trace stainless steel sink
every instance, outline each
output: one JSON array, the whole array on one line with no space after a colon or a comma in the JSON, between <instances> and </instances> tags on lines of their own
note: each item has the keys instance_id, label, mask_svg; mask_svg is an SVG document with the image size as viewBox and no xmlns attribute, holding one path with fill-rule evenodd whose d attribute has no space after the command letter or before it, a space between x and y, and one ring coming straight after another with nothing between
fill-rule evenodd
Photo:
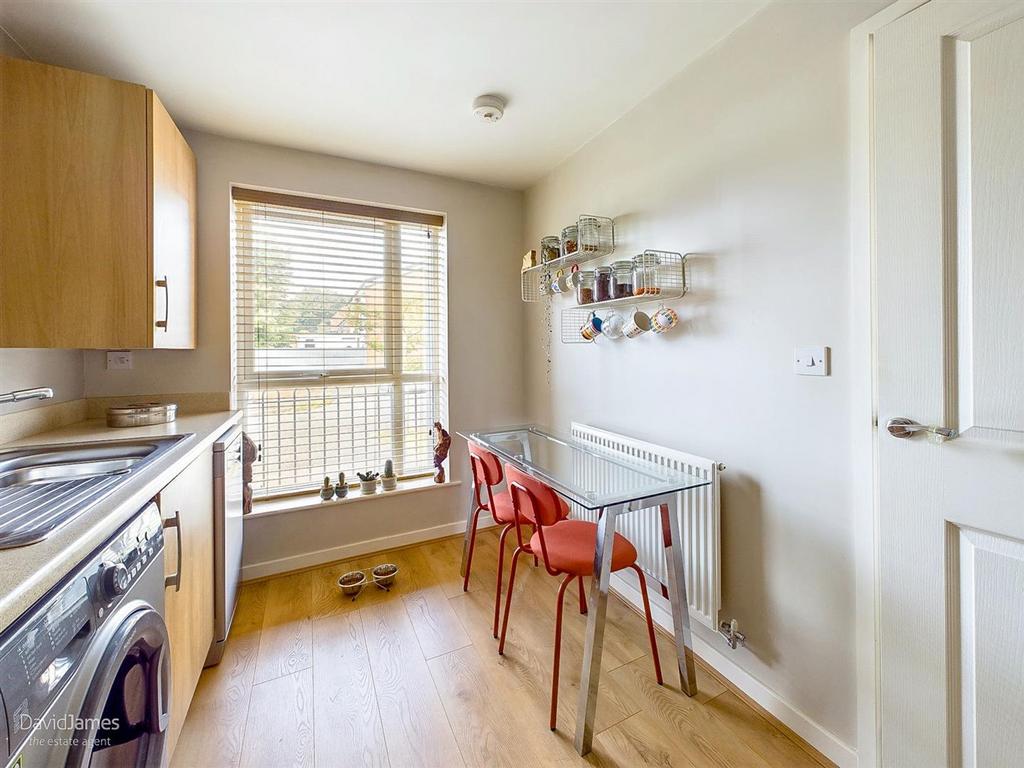
<instances>
[{"instance_id":1,"label":"stainless steel sink","mask_svg":"<svg viewBox=\"0 0 1024 768\"><path fill-rule=\"evenodd\" d=\"M18 448L0 451L0 549L17 547L38 542L60 527L70 522L111 493L131 476L190 434L158 438Z\"/></svg>"}]
</instances>

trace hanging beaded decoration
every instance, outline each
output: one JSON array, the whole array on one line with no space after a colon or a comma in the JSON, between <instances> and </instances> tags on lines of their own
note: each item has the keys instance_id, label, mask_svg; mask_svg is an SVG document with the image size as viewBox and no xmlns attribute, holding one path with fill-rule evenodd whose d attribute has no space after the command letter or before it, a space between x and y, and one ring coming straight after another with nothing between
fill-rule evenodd
<instances>
[{"instance_id":1,"label":"hanging beaded decoration","mask_svg":"<svg viewBox=\"0 0 1024 768\"><path fill-rule=\"evenodd\" d=\"M552 336L553 332L552 313L552 303L550 299L544 302L544 326L545 330L544 339L544 352L546 360L546 381L549 388L552 382Z\"/></svg>"}]
</instances>

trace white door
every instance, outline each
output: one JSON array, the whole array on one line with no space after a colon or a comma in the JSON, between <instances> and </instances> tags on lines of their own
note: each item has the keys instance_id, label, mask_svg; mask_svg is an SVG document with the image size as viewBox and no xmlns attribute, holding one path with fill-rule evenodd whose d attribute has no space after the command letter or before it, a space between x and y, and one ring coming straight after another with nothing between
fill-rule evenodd
<instances>
[{"instance_id":1,"label":"white door","mask_svg":"<svg viewBox=\"0 0 1024 768\"><path fill-rule=\"evenodd\" d=\"M881 29L874 38L874 142L877 357L878 558L880 763L896 768L956 766L1024 766L1024 6L1019 2L943 2L933 0ZM891 437L885 424L894 416L959 430L959 437L940 443L922 432L908 438Z\"/></svg>"}]
</instances>

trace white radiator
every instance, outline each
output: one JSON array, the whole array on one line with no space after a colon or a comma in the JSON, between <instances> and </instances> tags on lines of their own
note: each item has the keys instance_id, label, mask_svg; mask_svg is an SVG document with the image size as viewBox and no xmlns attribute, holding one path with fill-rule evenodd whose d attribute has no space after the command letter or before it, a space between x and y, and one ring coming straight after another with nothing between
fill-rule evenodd
<instances>
[{"instance_id":1,"label":"white radiator","mask_svg":"<svg viewBox=\"0 0 1024 768\"><path fill-rule=\"evenodd\" d=\"M687 589L691 618L717 631L720 602L720 514L719 471L724 468L717 462L582 424L572 423L571 434L580 441L591 444L600 451L687 472L710 481L710 485L677 494ZM657 510L639 510L620 515L617 519L616 529L633 543L638 551L638 565L663 586L668 582L661 527L661 517ZM612 587L623 580L630 586L629 590L618 589L620 594L637 593L637 580L631 570L612 575ZM651 601L669 610L666 593L648 580ZM597 512L573 505L573 517L596 521Z\"/></svg>"}]
</instances>

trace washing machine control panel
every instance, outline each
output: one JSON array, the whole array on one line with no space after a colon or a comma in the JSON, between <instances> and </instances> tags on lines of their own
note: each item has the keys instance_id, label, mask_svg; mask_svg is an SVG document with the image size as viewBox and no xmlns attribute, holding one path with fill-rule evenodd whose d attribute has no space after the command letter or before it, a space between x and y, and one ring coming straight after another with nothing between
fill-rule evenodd
<instances>
[{"instance_id":1,"label":"washing machine control panel","mask_svg":"<svg viewBox=\"0 0 1024 768\"><path fill-rule=\"evenodd\" d=\"M153 514L146 513L136 518L108 543L96 559L95 571L90 575L93 599L100 617L109 612L132 586L163 546L163 530L161 517L154 507Z\"/></svg>"}]
</instances>

